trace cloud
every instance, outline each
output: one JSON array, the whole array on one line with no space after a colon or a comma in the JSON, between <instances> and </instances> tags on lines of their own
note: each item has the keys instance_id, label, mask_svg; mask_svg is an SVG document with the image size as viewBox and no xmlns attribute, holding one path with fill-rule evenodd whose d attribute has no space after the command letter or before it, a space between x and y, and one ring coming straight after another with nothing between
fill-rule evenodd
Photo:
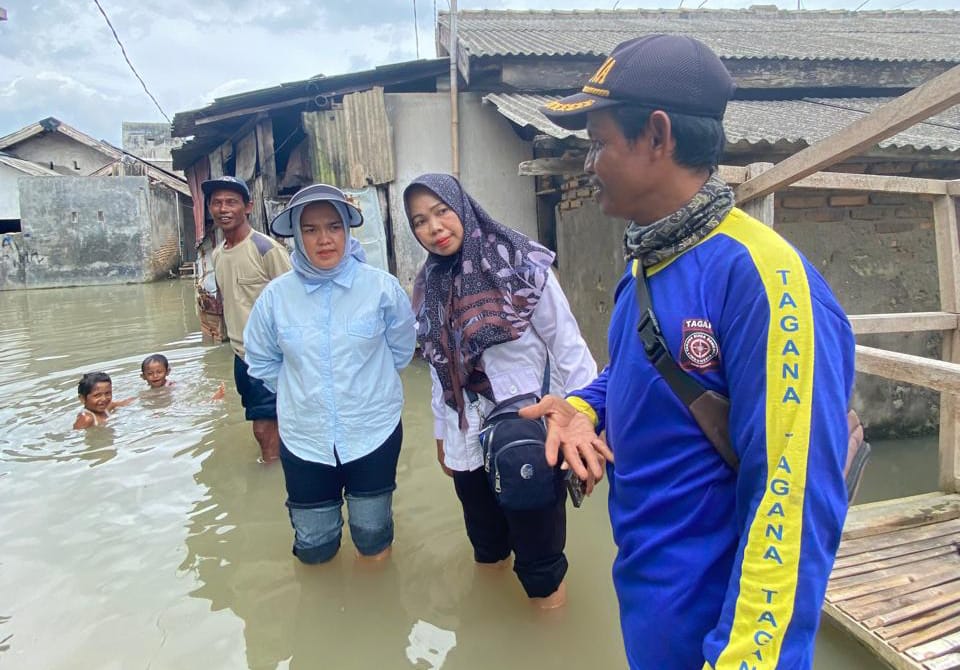
<instances>
[{"instance_id":1,"label":"cloud","mask_svg":"<svg viewBox=\"0 0 960 670\"><path fill-rule=\"evenodd\" d=\"M214 98L300 80L322 73L330 76L417 58L416 37L422 59L435 56L434 10L447 11L448 0L416 0L419 32L414 29L413 4L410 0L363 0L318 2L311 0L208 0L201 4L191 0L99 0L124 44L128 56L168 115L206 105ZM160 121L164 120L128 67L103 18L92 0L0 0L8 12L8 21L0 22L0 136L47 116L56 116L88 133L119 144L122 121ZM460 9L559 9L611 7L615 0L459 0ZM860 0L802 0L804 7L851 7ZM912 0L907 9L948 8L957 0ZM745 7L759 0L709 0L709 7ZM870 0L869 8L890 8L904 0ZM620 1L621 9L663 3ZM782 0L780 7L795 7L795 0Z\"/></svg>"}]
</instances>

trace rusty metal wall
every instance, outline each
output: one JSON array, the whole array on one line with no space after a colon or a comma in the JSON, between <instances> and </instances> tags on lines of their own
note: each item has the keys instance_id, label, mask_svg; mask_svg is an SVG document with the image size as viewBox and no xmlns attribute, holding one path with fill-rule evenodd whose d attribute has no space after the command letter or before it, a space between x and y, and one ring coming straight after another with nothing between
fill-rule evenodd
<instances>
[{"instance_id":1,"label":"rusty metal wall","mask_svg":"<svg viewBox=\"0 0 960 670\"><path fill-rule=\"evenodd\" d=\"M372 90L346 95L339 107L325 111L303 113L303 124L310 140L310 155L315 181L332 184L345 188L359 189L369 185L378 185L392 182L396 176L392 132L385 108L383 89L375 86Z\"/></svg>"}]
</instances>

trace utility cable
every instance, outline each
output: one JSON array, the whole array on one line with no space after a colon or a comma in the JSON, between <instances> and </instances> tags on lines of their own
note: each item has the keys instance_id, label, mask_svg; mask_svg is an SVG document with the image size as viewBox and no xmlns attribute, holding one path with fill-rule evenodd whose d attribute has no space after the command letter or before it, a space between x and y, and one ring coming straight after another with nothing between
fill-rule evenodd
<instances>
[{"instance_id":1,"label":"utility cable","mask_svg":"<svg viewBox=\"0 0 960 670\"><path fill-rule=\"evenodd\" d=\"M141 84L143 88L167 122L171 124L171 121L145 83L131 62L120 39L109 18L98 0L93 0L103 17L111 31L116 41L119 46L123 56L131 70Z\"/></svg>"},{"instance_id":2,"label":"utility cable","mask_svg":"<svg viewBox=\"0 0 960 670\"><path fill-rule=\"evenodd\" d=\"M414 26L415 32L416 52L416 56L419 61L420 57L419 32L418 24L416 0L413 0L413 8Z\"/></svg>"}]
</instances>

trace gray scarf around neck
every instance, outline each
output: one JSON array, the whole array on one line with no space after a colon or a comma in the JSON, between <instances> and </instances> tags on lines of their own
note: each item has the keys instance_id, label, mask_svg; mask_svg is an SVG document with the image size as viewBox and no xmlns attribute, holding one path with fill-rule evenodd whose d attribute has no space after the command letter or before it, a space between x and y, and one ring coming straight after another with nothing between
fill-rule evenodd
<instances>
[{"instance_id":1,"label":"gray scarf around neck","mask_svg":"<svg viewBox=\"0 0 960 670\"><path fill-rule=\"evenodd\" d=\"M632 221L627 226L624 237L624 251L626 260L639 259L644 267L649 267L681 253L703 239L718 225L734 206L734 194L732 188L715 171L687 204L672 214L648 225L642 226Z\"/></svg>"}]
</instances>

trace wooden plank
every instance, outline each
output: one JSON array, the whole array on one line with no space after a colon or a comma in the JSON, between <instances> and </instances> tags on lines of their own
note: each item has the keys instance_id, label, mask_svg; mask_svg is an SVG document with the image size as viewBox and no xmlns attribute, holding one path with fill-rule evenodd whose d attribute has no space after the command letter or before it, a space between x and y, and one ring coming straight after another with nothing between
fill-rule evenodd
<instances>
[{"instance_id":1,"label":"wooden plank","mask_svg":"<svg viewBox=\"0 0 960 670\"><path fill-rule=\"evenodd\" d=\"M831 620L879 657L884 662L896 670L919 670L920 666L910 659L898 653L878 637L858 624L834 605L826 603L823 609L824 614Z\"/></svg>"},{"instance_id":2,"label":"wooden plank","mask_svg":"<svg viewBox=\"0 0 960 670\"><path fill-rule=\"evenodd\" d=\"M841 580L845 578L906 565L919 561L956 554L955 542L948 536L948 538L937 538L943 543L938 546L908 554L902 554L886 559L857 563L841 569L834 569L830 576L830 580Z\"/></svg>"},{"instance_id":3,"label":"wooden plank","mask_svg":"<svg viewBox=\"0 0 960 670\"><path fill-rule=\"evenodd\" d=\"M960 314L945 312L926 312L887 314L869 314L848 316L854 332L856 335L890 333L940 331L956 330L960 324Z\"/></svg>"},{"instance_id":4,"label":"wooden plank","mask_svg":"<svg viewBox=\"0 0 960 670\"><path fill-rule=\"evenodd\" d=\"M922 616L911 615L898 623L877 628L871 619L863 622L869 628L874 628L874 633L885 639L898 636L924 628L929 625L936 623L946 618L960 613L960 600L956 600L944 606L934 607L924 610L929 613Z\"/></svg>"},{"instance_id":5,"label":"wooden plank","mask_svg":"<svg viewBox=\"0 0 960 670\"><path fill-rule=\"evenodd\" d=\"M917 660L929 660L960 649L960 634L950 634L938 640L912 648L907 652L909 656Z\"/></svg>"},{"instance_id":6,"label":"wooden plank","mask_svg":"<svg viewBox=\"0 0 960 670\"><path fill-rule=\"evenodd\" d=\"M960 532L960 519L952 519L937 523L931 523L901 530L891 531L880 538L868 537L853 539L843 542L837 552L837 558L844 558L865 552L872 551L880 544L904 543L927 540L936 537L947 536Z\"/></svg>"},{"instance_id":7,"label":"wooden plank","mask_svg":"<svg viewBox=\"0 0 960 670\"><path fill-rule=\"evenodd\" d=\"M946 195L949 182L941 180L909 177L878 175L870 175L820 171L791 184L787 188L794 189L839 190L854 192L888 192L923 195Z\"/></svg>"},{"instance_id":8,"label":"wooden plank","mask_svg":"<svg viewBox=\"0 0 960 670\"><path fill-rule=\"evenodd\" d=\"M912 593L929 586L937 586L951 581L957 578L959 572L956 565L945 566L942 556L922 560L910 565L876 571L871 574L863 574L850 577L828 584L827 596L831 602L839 603L848 600L858 600L850 607L855 607L891 599Z\"/></svg>"},{"instance_id":9,"label":"wooden plank","mask_svg":"<svg viewBox=\"0 0 960 670\"><path fill-rule=\"evenodd\" d=\"M844 602L840 605L845 612L859 621L863 621L876 619L876 625L886 625L900 620L898 613L909 608L916 607L919 612L926 612L930 602L950 603L956 599L959 591L955 574L939 574L921 583L917 590L892 597L887 597L882 593L869 595L857 600ZM940 582L931 585L929 581ZM877 617L888 617L881 620Z\"/></svg>"},{"instance_id":10,"label":"wooden plank","mask_svg":"<svg viewBox=\"0 0 960 670\"><path fill-rule=\"evenodd\" d=\"M958 226L957 203L953 196L945 195L936 197L933 205L941 308L945 312L960 313L960 286L960 243L958 239ZM960 431L957 426L960 419L960 396L953 393L942 393L940 400L940 428L938 444L939 464L938 474L939 488L944 491L953 492L957 490L957 483L960 478ZM960 332L955 330L949 337L944 337L942 348L942 359L952 363L960 363Z\"/></svg>"},{"instance_id":11,"label":"wooden plank","mask_svg":"<svg viewBox=\"0 0 960 670\"><path fill-rule=\"evenodd\" d=\"M887 534L876 536L871 536L862 539L873 540L876 544L872 547L864 546L859 548L864 551L853 551L846 553L835 561L834 571L867 563L904 556L914 555L918 552L943 546L954 546L960 537L960 533L955 532L941 533L931 531L928 537L918 538L905 541L897 540L895 535ZM932 526L922 526L922 528L929 528Z\"/></svg>"},{"instance_id":12,"label":"wooden plank","mask_svg":"<svg viewBox=\"0 0 960 670\"><path fill-rule=\"evenodd\" d=\"M911 126L960 102L960 66L955 66L946 72L890 102L879 107L863 118L844 129L785 159L766 172L740 185L736 190L737 201L742 203L775 191L806 176L842 161Z\"/></svg>"},{"instance_id":13,"label":"wooden plank","mask_svg":"<svg viewBox=\"0 0 960 670\"><path fill-rule=\"evenodd\" d=\"M908 634L888 641L896 650L901 651L924 644L942 637L950 633L960 630L960 616L954 616L923 630Z\"/></svg>"},{"instance_id":14,"label":"wooden plank","mask_svg":"<svg viewBox=\"0 0 960 670\"><path fill-rule=\"evenodd\" d=\"M571 159L546 157L521 162L518 167L518 176L545 176L567 174L574 174L578 175L584 173L584 160L579 158Z\"/></svg>"},{"instance_id":15,"label":"wooden plank","mask_svg":"<svg viewBox=\"0 0 960 670\"><path fill-rule=\"evenodd\" d=\"M775 197L772 193L762 197L751 200L742 205L742 209L749 215L762 222L769 227L774 228L774 207ZM756 163L752 163L746 166L746 176L747 180L752 179L767 171L773 167L773 163L765 162L760 162Z\"/></svg>"},{"instance_id":16,"label":"wooden plank","mask_svg":"<svg viewBox=\"0 0 960 670\"><path fill-rule=\"evenodd\" d=\"M901 572L887 571L881 571L862 580L861 576L847 579L854 583L828 587L827 598L834 603L842 603L847 600L851 600L864 596L874 596L884 591L896 589L913 589L918 580L916 576Z\"/></svg>"},{"instance_id":17,"label":"wooden plank","mask_svg":"<svg viewBox=\"0 0 960 670\"><path fill-rule=\"evenodd\" d=\"M843 538L840 551L844 551L844 544L854 539L937 522L960 518L960 495L933 492L892 500L887 500L853 506L849 511L844 525Z\"/></svg>"},{"instance_id":18,"label":"wooden plank","mask_svg":"<svg viewBox=\"0 0 960 670\"><path fill-rule=\"evenodd\" d=\"M856 371L867 373L922 386L943 392L960 393L960 364L929 359L923 357L878 349L857 344L856 349Z\"/></svg>"},{"instance_id":19,"label":"wooden plank","mask_svg":"<svg viewBox=\"0 0 960 670\"><path fill-rule=\"evenodd\" d=\"M257 122L256 130L258 161L263 179L263 190L265 198L275 199L278 192L276 162L274 144L272 119L266 117Z\"/></svg>"},{"instance_id":20,"label":"wooden plank","mask_svg":"<svg viewBox=\"0 0 960 670\"><path fill-rule=\"evenodd\" d=\"M951 578L950 581L942 582L917 591L884 601L877 601L876 605L886 607L883 611L872 610L868 616L859 617L864 625L870 628L885 627L900 623L925 614L938 611L954 603L960 602L960 582L955 568L952 573L938 572L941 576L945 575Z\"/></svg>"},{"instance_id":21,"label":"wooden plank","mask_svg":"<svg viewBox=\"0 0 960 670\"><path fill-rule=\"evenodd\" d=\"M951 196L946 195L935 197L933 207L939 277L941 310L947 312L960 313L960 297L958 285L960 278L960 244L958 244L958 220L956 200Z\"/></svg>"},{"instance_id":22,"label":"wooden plank","mask_svg":"<svg viewBox=\"0 0 960 670\"><path fill-rule=\"evenodd\" d=\"M320 99L322 103L328 104L324 96L314 96L313 95L294 98L289 100L238 109L215 115L211 115L194 119L194 125L199 126L217 122L225 119L256 114L258 113L282 108Z\"/></svg>"},{"instance_id":23,"label":"wooden plank","mask_svg":"<svg viewBox=\"0 0 960 670\"><path fill-rule=\"evenodd\" d=\"M256 174L257 156L257 146L258 146L255 127L239 139L236 146L236 159L235 163L234 176L248 183L252 182Z\"/></svg>"},{"instance_id":24,"label":"wooden plank","mask_svg":"<svg viewBox=\"0 0 960 670\"><path fill-rule=\"evenodd\" d=\"M955 670L960 669L960 654L954 653L925 662L923 666L926 670Z\"/></svg>"}]
</instances>

